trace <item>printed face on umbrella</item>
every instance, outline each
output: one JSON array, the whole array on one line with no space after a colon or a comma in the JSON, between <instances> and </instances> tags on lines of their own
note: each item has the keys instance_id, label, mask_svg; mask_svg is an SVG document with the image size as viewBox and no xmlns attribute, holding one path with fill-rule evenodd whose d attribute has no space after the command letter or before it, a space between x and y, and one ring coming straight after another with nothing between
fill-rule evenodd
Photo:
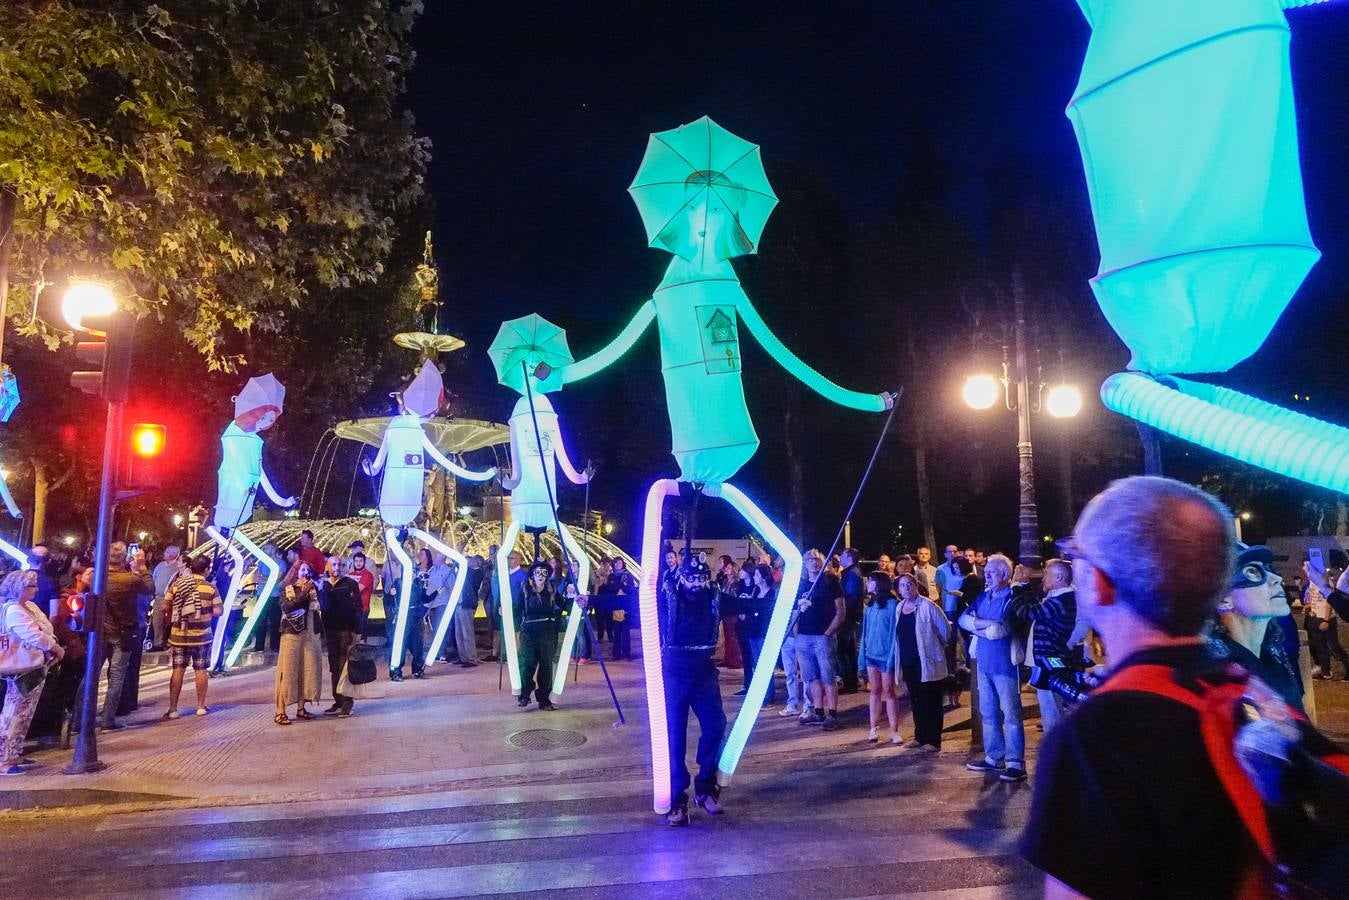
<instances>
[{"instance_id":1,"label":"printed face on umbrella","mask_svg":"<svg viewBox=\"0 0 1349 900\"><path fill-rule=\"evenodd\" d=\"M660 242L690 262L709 255L717 261L752 252L754 248L737 218L737 213L744 206L745 190L722 173L699 171L689 175L685 181L686 203L661 232Z\"/></svg>"}]
</instances>

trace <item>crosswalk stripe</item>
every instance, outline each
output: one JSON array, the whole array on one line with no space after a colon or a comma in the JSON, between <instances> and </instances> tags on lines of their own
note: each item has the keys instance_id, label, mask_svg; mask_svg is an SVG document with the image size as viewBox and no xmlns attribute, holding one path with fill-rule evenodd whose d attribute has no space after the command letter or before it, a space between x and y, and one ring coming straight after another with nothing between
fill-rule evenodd
<instances>
[{"instance_id":1,"label":"crosswalk stripe","mask_svg":"<svg viewBox=\"0 0 1349 900\"><path fill-rule=\"evenodd\" d=\"M298 896L377 896L384 898L461 897L534 891L578 889L628 884L645 884L771 874L775 873L978 858L1013 852L1015 832L989 829L909 835L902 841L873 842L854 839L811 840L809 853L786 851L786 846L747 846L739 853L728 847L696 852L673 850L561 859L526 860L509 865L485 864L383 871L315 879L298 879L246 884L220 883L105 895L152 900L255 898L290 900ZM303 868L292 863L291 872Z\"/></svg>"}]
</instances>

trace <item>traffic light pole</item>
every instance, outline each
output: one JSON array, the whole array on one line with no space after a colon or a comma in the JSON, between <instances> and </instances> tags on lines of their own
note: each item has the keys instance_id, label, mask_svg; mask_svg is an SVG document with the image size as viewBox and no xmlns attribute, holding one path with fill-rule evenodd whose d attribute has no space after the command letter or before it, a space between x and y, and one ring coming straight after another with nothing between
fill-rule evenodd
<instances>
[{"instance_id":1,"label":"traffic light pole","mask_svg":"<svg viewBox=\"0 0 1349 900\"><path fill-rule=\"evenodd\" d=\"M94 574L91 592L95 600L86 608L86 647L85 674L78 711L80 729L76 740L73 761L63 769L63 774L85 774L102 770L107 766L98 759L96 732L98 682L102 666L100 634L117 489L117 475L122 437L125 399L115 399L108 402L94 561Z\"/></svg>"}]
</instances>

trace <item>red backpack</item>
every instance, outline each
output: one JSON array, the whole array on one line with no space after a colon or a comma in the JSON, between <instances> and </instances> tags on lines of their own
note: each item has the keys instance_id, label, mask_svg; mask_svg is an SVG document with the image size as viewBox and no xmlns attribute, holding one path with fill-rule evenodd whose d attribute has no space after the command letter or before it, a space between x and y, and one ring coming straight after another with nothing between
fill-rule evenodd
<instances>
[{"instance_id":1,"label":"red backpack","mask_svg":"<svg viewBox=\"0 0 1349 900\"><path fill-rule=\"evenodd\" d=\"M1321 795L1334 809L1317 811L1300 802L1279 803L1275 809L1267 804L1237 758L1235 748L1240 721L1239 710L1248 698L1251 682L1262 683L1236 664L1226 664L1185 679L1187 673L1163 665L1144 664L1125 667L1092 692L1093 696L1105 692L1129 691L1155 694L1184 705L1198 712L1202 737L1218 778L1265 862L1252 867L1236 896L1241 898L1284 897L1349 897L1349 886L1343 883L1346 861L1331 862L1324 871L1308 871L1308 865L1293 849L1280 842L1276 836L1293 830L1300 842L1306 842L1319 830L1324 833L1323 845L1349 857L1345 842L1349 839L1349 824L1343 799L1349 798L1349 756L1313 729L1301 713L1289 706L1287 711L1304 733L1315 737L1316 749L1300 744L1296 755L1303 757L1293 768L1292 779L1306 778L1310 767L1318 783L1292 793L1307 796ZM1271 812L1285 824L1290 816L1303 819L1279 829L1271 827ZM1327 862L1323 857L1314 866Z\"/></svg>"}]
</instances>

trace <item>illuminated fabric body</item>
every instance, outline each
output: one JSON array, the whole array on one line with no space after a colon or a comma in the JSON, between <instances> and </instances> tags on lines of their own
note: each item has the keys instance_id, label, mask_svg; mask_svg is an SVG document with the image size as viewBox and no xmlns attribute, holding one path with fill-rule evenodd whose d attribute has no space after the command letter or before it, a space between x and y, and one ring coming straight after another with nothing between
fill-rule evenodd
<instances>
[{"instance_id":1,"label":"illuminated fabric body","mask_svg":"<svg viewBox=\"0 0 1349 900\"><path fill-rule=\"evenodd\" d=\"M1101 252L1100 268L1091 285L1106 318L1132 352L1130 368L1157 376L1116 374L1102 386L1102 401L1111 409L1182 438L1276 472L1337 490L1349 490L1349 469L1340 450L1349 432L1230 390L1167 377L1174 373L1220 373L1245 360L1261 347L1319 255L1309 232L1300 170L1289 54L1290 31L1283 9L1312 4L1304 0L1078 0L1093 30L1078 86L1067 112L1078 138Z\"/></svg>"},{"instance_id":2,"label":"illuminated fabric body","mask_svg":"<svg viewBox=\"0 0 1349 900\"><path fill-rule=\"evenodd\" d=\"M218 528L233 529L251 519L254 501L262 475L262 459L263 441L258 434L246 432L232 420L221 436L222 462L218 470L217 500L212 523Z\"/></svg>"},{"instance_id":3,"label":"illuminated fabric body","mask_svg":"<svg viewBox=\"0 0 1349 900\"><path fill-rule=\"evenodd\" d=\"M830 401L859 410L882 411L888 406L886 396L848 391L822 376L784 346L749 302L729 261L734 256L754 252L769 214L777 202L763 170L758 148L704 117L679 128L651 135L646 153L629 190L643 220L649 244L676 254L657 290L613 341L594 355L561 368L563 382L579 381L605 368L628 351L653 320L657 326L674 455L680 470L680 480L662 479L651 486L646 504L639 603L653 766L653 809L666 813L671 805L670 763L656 596L660 560L662 507L667 497L679 497L681 482L728 501L786 562L784 583L795 584L801 572L801 554L756 504L728 482L752 456L759 443L744 398L739 341L740 322L788 373ZM794 602L790 592L780 592L747 694L724 745L718 766L720 782L729 782L762 705Z\"/></svg>"},{"instance_id":4,"label":"illuminated fabric body","mask_svg":"<svg viewBox=\"0 0 1349 900\"><path fill-rule=\"evenodd\" d=\"M415 415L404 414L393 417L386 428L380 453L386 456L380 490L379 507L381 517L386 524L396 526L406 525L414 520L422 510L425 473L424 433L420 418Z\"/></svg>"}]
</instances>

